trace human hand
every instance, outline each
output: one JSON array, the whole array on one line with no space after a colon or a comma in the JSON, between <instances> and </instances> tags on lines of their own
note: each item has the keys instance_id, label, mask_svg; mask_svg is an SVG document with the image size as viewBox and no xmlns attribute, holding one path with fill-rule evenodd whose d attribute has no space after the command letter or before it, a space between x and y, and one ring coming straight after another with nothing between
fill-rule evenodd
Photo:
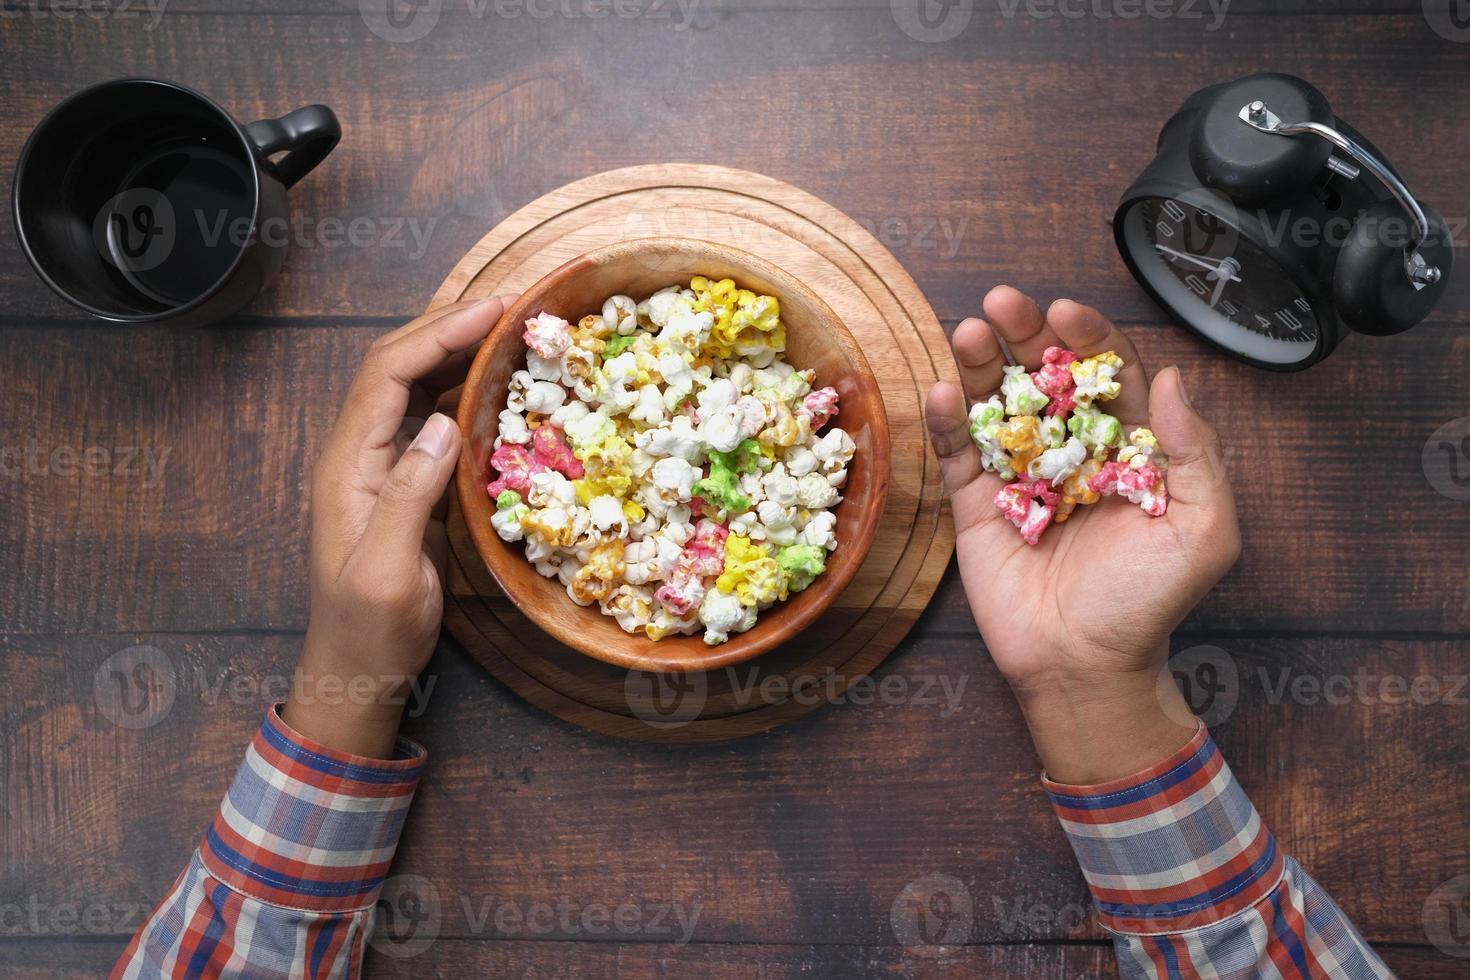
<instances>
[{"instance_id":1,"label":"human hand","mask_svg":"<svg viewBox=\"0 0 1470 980\"><path fill-rule=\"evenodd\" d=\"M283 716L286 723L309 738L354 754L385 758L391 756L406 690L433 652L443 612L442 575L448 551L445 528L446 490L458 458L462 437L452 417L432 412L439 395L462 382L475 349L502 315L507 302L497 298L456 304L431 312L376 340L365 357L315 469L312 480L310 554L310 615L306 638ZM410 420L426 416L427 420L405 450Z\"/></svg>"},{"instance_id":2,"label":"human hand","mask_svg":"<svg viewBox=\"0 0 1470 980\"><path fill-rule=\"evenodd\" d=\"M960 571L972 613L994 661L1016 691L1050 776L1061 781L1094 782L1142 769L1182 745L1192 733L1187 707L1156 682L1167 659L1168 635L1235 561L1241 548L1233 502L1213 428L1189 405L1177 368L1166 368L1151 384L1131 342L1099 312L1068 300L1057 300L1046 313L1019 291L1004 286L993 289L982 304L988 320L967 319L958 326L952 341L965 392L940 382L929 394L925 414L953 506ZM1004 339L1016 361L1035 371L1047 346L1060 345L1083 357L1113 349L1125 362L1117 377L1123 390L1107 407L1128 429L1148 424L1168 458L1167 487L1171 499L1165 516L1152 519L1124 500L1111 498L1075 510L1067 522L1047 530L1037 546L1028 546L992 502L1002 479L983 470L966 421L966 399L983 400L998 389L1006 359L996 335Z\"/></svg>"}]
</instances>

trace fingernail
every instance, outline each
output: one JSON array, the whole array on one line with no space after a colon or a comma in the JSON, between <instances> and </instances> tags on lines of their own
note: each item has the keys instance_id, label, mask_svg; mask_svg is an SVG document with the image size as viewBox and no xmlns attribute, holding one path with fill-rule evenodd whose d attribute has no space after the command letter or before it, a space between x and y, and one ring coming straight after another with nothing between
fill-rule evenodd
<instances>
[{"instance_id":1,"label":"fingernail","mask_svg":"<svg viewBox=\"0 0 1470 980\"><path fill-rule=\"evenodd\" d=\"M1181 398L1185 405L1193 410L1193 404L1183 378L1181 371L1175 365L1176 380Z\"/></svg>"},{"instance_id":2,"label":"fingernail","mask_svg":"<svg viewBox=\"0 0 1470 980\"><path fill-rule=\"evenodd\" d=\"M435 413L426 422L422 429L410 445L410 449L420 449L435 459L440 459L447 455L451 444L451 439L454 422L447 416L441 413Z\"/></svg>"}]
</instances>

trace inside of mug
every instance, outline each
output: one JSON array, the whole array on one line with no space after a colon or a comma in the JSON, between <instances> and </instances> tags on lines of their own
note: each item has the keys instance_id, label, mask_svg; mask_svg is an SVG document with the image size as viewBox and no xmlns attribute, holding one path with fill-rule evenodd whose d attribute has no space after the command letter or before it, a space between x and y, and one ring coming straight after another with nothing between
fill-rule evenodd
<instances>
[{"instance_id":1,"label":"inside of mug","mask_svg":"<svg viewBox=\"0 0 1470 980\"><path fill-rule=\"evenodd\" d=\"M38 127L16 181L16 216L35 264L62 294L102 315L123 318L148 317L178 309L213 291L231 272L251 233L257 193L253 161L239 129L212 104L186 91L158 83L142 81L112 84L84 93L60 107Z\"/></svg>"}]
</instances>

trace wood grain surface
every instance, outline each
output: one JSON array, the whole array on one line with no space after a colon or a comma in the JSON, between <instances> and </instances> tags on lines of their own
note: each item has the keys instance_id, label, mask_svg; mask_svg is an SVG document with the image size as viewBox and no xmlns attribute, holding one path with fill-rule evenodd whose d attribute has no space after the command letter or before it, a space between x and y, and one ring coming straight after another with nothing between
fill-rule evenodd
<instances>
[{"instance_id":1,"label":"wood grain surface","mask_svg":"<svg viewBox=\"0 0 1470 980\"><path fill-rule=\"evenodd\" d=\"M1420 2L1232 3L1224 19L1032 16L1026 3L979 2L955 39L925 44L897 26L905 1L700 3L692 16L532 16L451 0L427 37L399 44L373 34L353 0L177 0L153 15L96 17L6 0L0 20L0 191L31 125L68 91L103 78L150 73L198 86L247 121L318 100L336 108L347 133L339 149L292 193L300 237L279 280L243 316L210 331L112 328L84 321L39 285L4 221L0 228L0 823L0 974L28 978L97 976L186 861L261 714L293 664L305 622L305 483L347 383L370 340L424 308L455 261L512 211L560 185L610 168L660 161L708 162L770 174L829 201L872 232L906 266L948 330L997 282L1092 302L1125 323L1150 364L1180 363L1197 405L1220 426L1246 538L1243 559L1182 626L1176 648L1220 647L1238 671L1234 710L1216 727L1227 758L1283 844L1322 882L1402 977L1464 976L1424 933L1423 905L1436 886L1470 870L1467 692L1453 690L1470 668L1470 505L1437 492L1424 476L1420 454L1439 426L1470 414L1470 275L1457 275L1432 320L1395 339L1354 338L1305 376L1271 376L1223 361L1170 325L1124 272L1105 222L1173 107L1198 86L1262 68L1300 73L1391 157L1414 190L1455 221L1470 213L1462 170L1470 151L1463 96L1470 47L1435 33ZM1104 976L1114 969L1103 936L1081 916L1086 890L1036 783L1036 763L1012 699L984 654L952 571L912 633L876 675L908 685L896 704L847 702L734 745L635 746L564 725L514 697L447 640L431 665L427 710L407 724L433 756L394 871L432 881L444 910L439 940L413 960L371 954L370 976ZM486 929L482 910L560 901L699 911L690 934L577 935ZM906 886L933 874L958 879L974 901L968 944L943 954L903 943L893 912ZM152 645L175 671L172 707L150 727L128 728L96 682L110 655L134 645ZM1417 678L1440 686L1423 704L1394 693Z\"/></svg>"}]
</instances>

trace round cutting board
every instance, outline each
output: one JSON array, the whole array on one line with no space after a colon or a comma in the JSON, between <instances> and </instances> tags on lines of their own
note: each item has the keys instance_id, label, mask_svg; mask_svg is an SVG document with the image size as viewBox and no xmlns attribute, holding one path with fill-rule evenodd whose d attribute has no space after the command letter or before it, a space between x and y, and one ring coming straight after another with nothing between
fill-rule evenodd
<instances>
[{"instance_id":1,"label":"round cutting board","mask_svg":"<svg viewBox=\"0 0 1470 980\"><path fill-rule=\"evenodd\" d=\"M451 553L445 612L445 628L491 675L533 704L566 721L620 738L672 742L728 739L764 731L839 699L851 684L869 674L896 647L931 598L954 549L953 529L932 449L924 435L921 410L924 394L937 379L960 383L946 337L916 285L892 255L861 226L819 199L770 177L719 167L685 164L637 166L599 174L560 188L512 214L469 251L437 291L430 309L461 300L521 291L568 260L599 246L634 238L673 235L724 243L759 255L794 273L828 303L858 339L883 391L893 441L890 489L880 530L857 576L825 615L794 640L754 661L706 673L661 675L626 670L582 656L543 633L499 592L475 550L457 507L452 507L449 526Z\"/></svg>"}]
</instances>

